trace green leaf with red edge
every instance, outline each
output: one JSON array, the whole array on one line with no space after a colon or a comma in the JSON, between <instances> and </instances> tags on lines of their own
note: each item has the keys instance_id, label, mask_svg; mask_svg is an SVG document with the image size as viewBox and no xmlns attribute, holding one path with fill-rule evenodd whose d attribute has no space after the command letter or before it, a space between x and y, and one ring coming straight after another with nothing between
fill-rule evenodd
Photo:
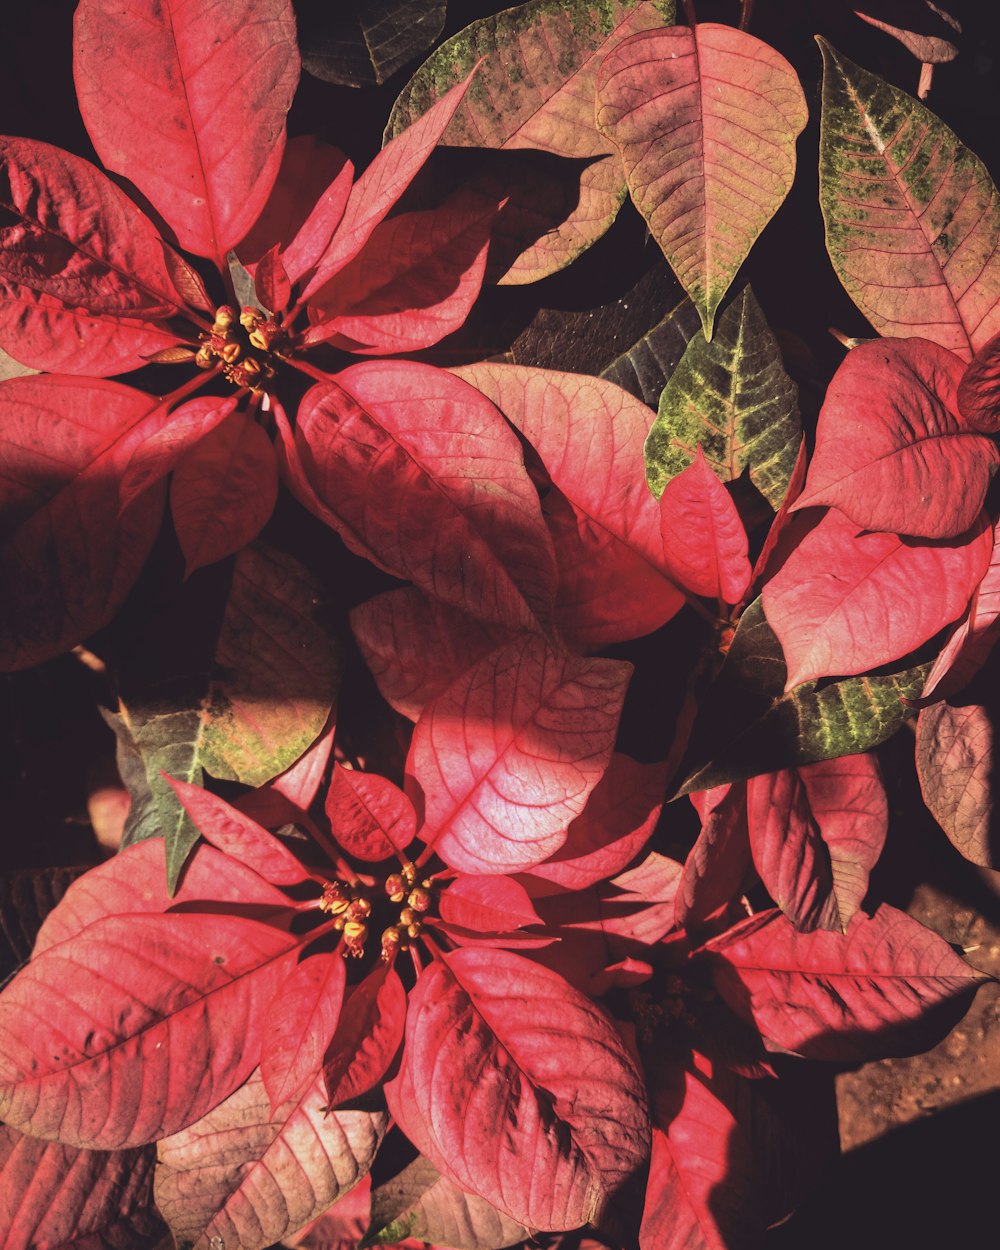
<instances>
[{"instance_id":1,"label":"green leaf with red edge","mask_svg":"<svg viewBox=\"0 0 1000 1250\"><path fill-rule=\"evenodd\" d=\"M396 215L376 226L363 251L312 296L308 307L312 324L303 337L304 345L322 342L360 354L390 354L416 351L433 345L463 325L482 286L491 231L499 206L461 189L434 210Z\"/></svg>"},{"instance_id":2,"label":"green leaf with red edge","mask_svg":"<svg viewBox=\"0 0 1000 1250\"><path fill-rule=\"evenodd\" d=\"M72 938L47 948L27 965L0 994L0 1036L4 1037L0 1067L0 1112L7 1123L33 1134L95 1149L116 1149L152 1141L194 1122L246 1080L259 1058L264 1010L287 975L300 941L277 927L234 915L212 914L132 915L97 919ZM38 1006L55 994L63 1005L57 1022L39 1014Z\"/></svg>"},{"instance_id":3,"label":"green leaf with red edge","mask_svg":"<svg viewBox=\"0 0 1000 1250\"><path fill-rule=\"evenodd\" d=\"M472 387L444 371L423 364L384 361L358 364L337 375L336 383L315 385L300 403L294 450L309 492L303 501L340 534L349 548L395 576L409 580L428 593L483 620L524 629L551 618L555 583L555 561L535 489L525 471L520 443L493 405ZM300 496L306 491L292 478Z\"/></svg>"},{"instance_id":4,"label":"green leaf with red edge","mask_svg":"<svg viewBox=\"0 0 1000 1250\"><path fill-rule=\"evenodd\" d=\"M197 1123L159 1143L154 1195L159 1208L177 1240L195 1250L215 1250L220 1245L240 1246L240 1250L262 1250L314 1220L366 1175L385 1132L386 1116L381 1111L327 1111L320 1079L316 1080L305 1095L272 1113L260 1073L255 1073L245 1084Z\"/></svg>"},{"instance_id":5,"label":"green leaf with red edge","mask_svg":"<svg viewBox=\"0 0 1000 1250\"><path fill-rule=\"evenodd\" d=\"M429 1160L419 1154L394 1175L373 1188L371 1196L370 1219L364 1238L365 1244L392 1245L409 1238L442 1246L460 1247L464 1250L499 1250L530 1238L531 1231L499 1211L484 1199L466 1192L438 1170Z\"/></svg>"},{"instance_id":6,"label":"green leaf with red edge","mask_svg":"<svg viewBox=\"0 0 1000 1250\"><path fill-rule=\"evenodd\" d=\"M564 217L538 234L538 178L529 165L512 186L507 230L514 235L510 266L501 280L507 283L530 283L561 269L604 234L615 218L626 192L620 165L593 121L594 82L602 56L635 31L672 22L674 3L627 0L597 3L592 0L534 0L474 22L442 45L415 74L397 99L385 135L395 136L422 114L444 89L459 79L481 57L485 58L471 88L442 139L448 145L505 150L528 149L575 160L579 169L579 194L573 198Z\"/></svg>"},{"instance_id":7,"label":"green leaf with red edge","mask_svg":"<svg viewBox=\"0 0 1000 1250\"><path fill-rule=\"evenodd\" d=\"M425 705L440 694L452 681L504 642L510 634L505 627L478 620L411 586L383 593L352 610L350 619L356 642L384 698L399 712L415 722Z\"/></svg>"},{"instance_id":8,"label":"green leaf with red edge","mask_svg":"<svg viewBox=\"0 0 1000 1250\"><path fill-rule=\"evenodd\" d=\"M983 163L930 110L909 95L844 58L823 40L818 40L825 62L820 140L820 199L831 260L847 292L881 335L927 338L967 359L1000 329L1000 256L994 244L1000 227L1000 198Z\"/></svg>"},{"instance_id":9,"label":"green leaf with red edge","mask_svg":"<svg viewBox=\"0 0 1000 1250\"><path fill-rule=\"evenodd\" d=\"M721 314L711 343L700 330L691 337L681 359L653 401L659 407L645 444L646 477L652 492L659 497L667 482L690 464L699 445L715 473L722 481L733 481L745 472L775 510L781 505L789 485L801 436L796 386L785 371L778 343L748 285Z\"/></svg>"},{"instance_id":10,"label":"green leaf with red edge","mask_svg":"<svg viewBox=\"0 0 1000 1250\"><path fill-rule=\"evenodd\" d=\"M994 737L995 709L981 703L970 703L954 706L946 702L939 702L922 710L917 721L916 762L922 795L931 813L954 845L966 859L983 867L994 868L1000 863L1000 846L994 800Z\"/></svg>"},{"instance_id":11,"label":"green leaf with red edge","mask_svg":"<svg viewBox=\"0 0 1000 1250\"><path fill-rule=\"evenodd\" d=\"M447 10L446 0L361 0L348 6L312 6L299 14L299 38L305 70L324 81L355 87L381 85L407 63L431 46L441 33Z\"/></svg>"},{"instance_id":12,"label":"green leaf with red edge","mask_svg":"<svg viewBox=\"0 0 1000 1250\"><path fill-rule=\"evenodd\" d=\"M24 1135L7 1125L0 1125L0 1239L6 1250L45 1250L46 1246L66 1250L96 1250L100 1247L126 1244L134 1250L149 1250L162 1239L163 1230L152 1203L152 1183L155 1152L149 1147L111 1153L85 1150Z\"/></svg>"},{"instance_id":13,"label":"green leaf with red edge","mask_svg":"<svg viewBox=\"0 0 1000 1250\"><path fill-rule=\"evenodd\" d=\"M542 923L524 886L512 877L486 874L478 876L470 876L459 873L441 894L439 901L439 915L446 924L456 925L477 932L504 932Z\"/></svg>"},{"instance_id":14,"label":"green leaf with red edge","mask_svg":"<svg viewBox=\"0 0 1000 1250\"><path fill-rule=\"evenodd\" d=\"M992 547L992 532L984 516L965 534L950 540L905 540L894 534L865 532L834 508L803 538L762 592L766 617L779 638L788 668L786 691L812 678L861 673L898 659L916 649L960 615L988 566Z\"/></svg>"},{"instance_id":15,"label":"green leaf with red edge","mask_svg":"<svg viewBox=\"0 0 1000 1250\"><path fill-rule=\"evenodd\" d=\"M623 42L604 58L597 80L597 124L621 152L631 196L689 296L699 308L706 338L710 340L717 308L752 246L789 191L795 173L795 140L807 121L806 102L794 70L779 53L745 31L711 23L642 32Z\"/></svg>"},{"instance_id":16,"label":"green leaf with red edge","mask_svg":"<svg viewBox=\"0 0 1000 1250\"><path fill-rule=\"evenodd\" d=\"M693 594L709 597L730 605L739 603L748 589L751 577L746 530L730 495L708 464L699 445L692 464L666 484L660 497L660 526L674 580Z\"/></svg>"},{"instance_id":17,"label":"green leaf with red edge","mask_svg":"<svg viewBox=\"0 0 1000 1250\"><path fill-rule=\"evenodd\" d=\"M957 392L965 367L961 359L932 342L918 339L895 341L889 339L866 342L848 353L828 389L819 419L815 449L804 488L791 510L821 505L835 506L861 528L934 538L952 538L965 532L976 520L1000 457L992 440L976 432L959 413Z\"/></svg>"},{"instance_id":18,"label":"green leaf with red edge","mask_svg":"<svg viewBox=\"0 0 1000 1250\"><path fill-rule=\"evenodd\" d=\"M336 1032L323 1058L322 1069L328 1104L332 1108L354 1100L377 1085L391 1066L402 1041L407 1007L406 992L398 975L388 962L380 962L364 980L350 991L342 1010Z\"/></svg>"},{"instance_id":19,"label":"green leaf with red edge","mask_svg":"<svg viewBox=\"0 0 1000 1250\"><path fill-rule=\"evenodd\" d=\"M0 669L24 668L63 652L111 620L136 579L160 526L163 492L153 489L136 500L119 516L118 484L133 447L168 421L167 407L157 399L111 381L36 376L8 379L0 388L5 413L0 444L7 469L0 495L0 599L6 604L0 646Z\"/></svg>"},{"instance_id":20,"label":"green leaf with red edge","mask_svg":"<svg viewBox=\"0 0 1000 1250\"><path fill-rule=\"evenodd\" d=\"M1000 334L996 334L980 348L961 376L957 396L957 409L973 429L988 434L996 434L1000 428Z\"/></svg>"},{"instance_id":21,"label":"green leaf with red edge","mask_svg":"<svg viewBox=\"0 0 1000 1250\"><path fill-rule=\"evenodd\" d=\"M253 542L271 516L278 494L277 463L269 434L247 413L239 412L220 423L191 448L175 468L170 487L170 506L175 530L185 558L185 571L188 576L196 569L224 558Z\"/></svg>"},{"instance_id":22,"label":"green leaf with red edge","mask_svg":"<svg viewBox=\"0 0 1000 1250\"><path fill-rule=\"evenodd\" d=\"M337 1029L346 985L346 962L340 951L317 951L296 966L267 1010L263 1031L264 1039L260 1061L261 1076L273 1111L291 1102L298 1102L314 1083L323 1063L323 1057Z\"/></svg>"},{"instance_id":23,"label":"green leaf with red edge","mask_svg":"<svg viewBox=\"0 0 1000 1250\"><path fill-rule=\"evenodd\" d=\"M278 170L285 141L285 118L298 82L299 65L293 12L289 0L236 0L223 6L191 6L180 0L135 0L124 23L117 0L82 0L75 13L74 67L80 110L94 146L106 167L131 179L173 229L182 248L223 265L225 254L246 234L265 205Z\"/></svg>"},{"instance_id":24,"label":"green leaf with red edge","mask_svg":"<svg viewBox=\"0 0 1000 1250\"><path fill-rule=\"evenodd\" d=\"M180 336L164 323L185 304L171 279L165 246L152 222L103 174L87 162L50 145L27 139L0 138L0 208L4 223L0 231L0 334L17 359L38 369L95 375L116 374L141 367L149 355L177 341Z\"/></svg>"},{"instance_id":25,"label":"green leaf with red edge","mask_svg":"<svg viewBox=\"0 0 1000 1250\"><path fill-rule=\"evenodd\" d=\"M610 761L621 709L632 666L622 661L580 658L555 649L539 635L523 634L486 656L425 709L415 729L407 762L407 785L422 794L424 825L421 836L449 866L465 872L490 874L517 871L541 862L565 842L570 821L579 815Z\"/></svg>"},{"instance_id":26,"label":"green leaf with red edge","mask_svg":"<svg viewBox=\"0 0 1000 1250\"><path fill-rule=\"evenodd\" d=\"M675 615L684 602L681 593L670 579L669 559L660 530L659 511L644 483L642 449L651 418L647 406L610 382L580 375L485 362L452 371L489 397L537 451L557 491L548 493L543 506L552 534L559 566L558 622L570 646L584 651L651 632Z\"/></svg>"},{"instance_id":27,"label":"green leaf with red edge","mask_svg":"<svg viewBox=\"0 0 1000 1250\"><path fill-rule=\"evenodd\" d=\"M563 1231L590 1221L599 1227L622 1187L646 1165L650 1133L646 1094L633 1060L602 1010L553 973L517 955L493 950L467 948L436 960L423 971L410 998L400 1075L385 1088L390 1110L409 1139L445 1175L528 1228Z\"/></svg>"},{"instance_id":28,"label":"green leaf with red edge","mask_svg":"<svg viewBox=\"0 0 1000 1250\"><path fill-rule=\"evenodd\" d=\"M411 801L401 789L382 775L346 768L336 762L324 803L334 838L347 853L364 861L379 862L405 851L416 835L417 819Z\"/></svg>"},{"instance_id":29,"label":"green leaf with red edge","mask_svg":"<svg viewBox=\"0 0 1000 1250\"><path fill-rule=\"evenodd\" d=\"M937 934L897 909L882 904L871 918L858 912L844 935L824 930L799 934L779 911L761 913L706 944L715 986L729 1005L775 1045L809 1058L856 1062L914 1053L933 1047L963 1015L975 991L990 978L969 966Z\"/></svg>"}]
</instances>

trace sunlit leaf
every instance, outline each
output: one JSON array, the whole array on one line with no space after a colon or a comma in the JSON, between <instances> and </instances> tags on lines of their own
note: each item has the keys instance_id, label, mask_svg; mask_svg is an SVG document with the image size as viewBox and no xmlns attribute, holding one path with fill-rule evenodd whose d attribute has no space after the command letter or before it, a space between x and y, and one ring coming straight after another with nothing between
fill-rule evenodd
<instances>
[{"instance_id":1,"label":"sunlit leaf","mask_svg":"<svg viewBox=\"0 0 1000 1250\"><path fill-rule=\"evenodd\" d=\"M376 773L367 773L335 764L325 803L333 835L341 847L351 855L366 861L379 862L406 850L416 833L417 819L410 800L394 783Z\"/></svg>"}]
</instances>

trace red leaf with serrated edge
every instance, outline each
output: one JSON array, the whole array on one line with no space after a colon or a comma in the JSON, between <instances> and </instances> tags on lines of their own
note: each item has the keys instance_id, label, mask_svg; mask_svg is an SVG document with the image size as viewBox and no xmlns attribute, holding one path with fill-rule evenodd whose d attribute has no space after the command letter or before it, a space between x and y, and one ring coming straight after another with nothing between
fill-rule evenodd
<instances>
[{"instance_id":1,"label":"red leaf with serrated edge","mask_svg":"<svg viewBox=\"0 0 1000 1250\"><path fill-rule=\"evenodd\" d=\"M392 1063L402 1041L407 1007L407 996L399 977L390 964L381 963L358 985L350 993L342 1010L337 1030L323 1060L323 1078L329 1106L333 1108L360 1096L379 1083Z\"/></svg>"},{"instance_id":2,"label":"red leaf with serrated edge","mask_svg":"<svg viewBox=\"0 0 1000 1250\"><path fill-rule=\"evenodd\" d=\"M947 698L963 689L979 671L989 656L1000 635L1000 522L993 528L993 550L989 566L973 595L968 611L937 657L926 680L920 699L913 701L914 706L922 706L937 699Z\"/></svg>"},{"instance_id":3,"label":"red leaf with serrated edge","mask_svg":"<svg viewBox=\"0 0 1000 1250\"><path fill-rule=\"evenodd\" d=\"M271 516L277 497L277 464L271 439L261 426L247 413L235 413L204 436L177 465L170 487L170 505L176 533L185 557L186 575L236 552L253 541Z\"/></svg>"},{"instance_id":4,"label":"red leaf with serrated edge","mask_svg":"<svg viewBox=\"0 0 1000 1250\"><path fill-rule=\"evenodd\" d=\"M383 697L399 712L415 722L424 707L464 671L470 668L509 637L507 628L477 620L410 586L399 590L385 592L352 610L350 617L355 639Z\"/></svg>"},{"instance_id":5,"label":"red leaf with serrated edge","mask_svg":"<svg viewBox=\"0 0 1000 1250\"><path fill-rule=\"evenodd\" d=\"M746 802L746 784L740 783L719 786L689 796L702 819L702 828L686 861L675 907L678 924L689 929L698 928L739 899L753 866L749 842Z\"/></svg>"},{"instance_id":6,"label":"red leaf with serrated edge","mask_svg":"<svg viewBox=\"0 0 1000 1250\"><path fill-rule=\"evenodd\" d=\"M111 381L56 377L13 377L0 387L4 411L0 449L7 471L0 485L0 596L5 608L0 640L0 669L22 668L59 654L107 623L121 605L146 559L162 518L162 493L156 489L139 498L119 516L118 481L133 447L167 420L167 408L157 399Z\"/></svg>"},{"instance_id":7,"label":"red leaf with serrated edge","mask_svg":"<svg viewBox=\"0 0 1000 1250\"><path fill-rule=\"evenodd\" d=\"M651 422L649 408L609 381L572 374L485 362L452 371L489 397L537 451L558 492L549 492L544 507L555 545L560 581L557 606L559 624L569 644L584 651L651 632L679 612L684 597L670 580L659 520L659 507L646 485L643 447Z\"/></svg>"},{"instance_id":8,"label":"red leaf with serrated edge","mask_svg":"<svg viewBox=\"0 0 1000 1250\"><path fill-rule=\"evenodd\" d=\"M930 341L878 339L862 344L848 353L829 386L818 423L816 445L804 489L792 510L832 504L861 528L934 538L952 538L965 532L975 522L1000 456L991 440L983 436L959 414L957 392L965 365L957 355Z\"/></svg>"},{"instance_id":9,"label":"red leaf with serrated edge","mask_svg":"<svg viewBox=\"0 0 1000 1250\"><path fill-rule=\"evenodd\" d=\"M478 932L506 932L542 922L525 887L511 877L491 875L471 876L459 875L441 894L439 902L439 915L444 922Z\"/></svg>"},{"instance_id":10,"label":"red leaf with serrated edge","mask_svg":"<svg viewBox=\"0 0 1000 1250\"><path fill-rule=\"evenodd\" d=\"M80 110L94 146L106 167L129 178L170 225L183 249L214 260L223 268L225 254L247 233L266 203L283 155L286 116L298 81L299 67L294 17L289 0L232 0L224 6L193 6L181 0L134 0L124 22L118 0L82 0L75 13L74 68Z\"/></svg>"},{"instance_id":11,"label":"red leaf with serrated edge","mask_svg":"<svg viewBox=\"0 0 1000 1250\"><path fill-rule=\"evenodd\" d=\"M699 446L692 464L668 482L660 498L660 523L662 536L674 579L692 593L716 599L731 605L739 604L748 588L751 575L746 532L735 505L726 488L709 467Z\"/></svg>"},{"instance_id":12,"label":"red leaf with serrated edge","mask_svg":"<svg viewBox=\"0 0 1000 1250\"><path fill-rule=\"evenodd\" d=\"M246 865L267 881L278 886L292 886L311 879L311 874L281 842L254 820L202 787L163 774L202 836L236 862Z\"/></svg>"},{"instance_id":13,"label":"red leaf with serrated edge","mask_svg":"<svg viewBox=\"0 0 1000 1250\"><path fill-rule=\"evenodd\" d=\"M194 1122L245 1081L259 1059L264 1011L287 974L301 940L269 925L230 914L114 915L94 922L70 941L50 947L26 965L0 995L0 1113L7 1123L36 1135L96 1149L116 1149L155 1140ZM40 1017L36 1006L56 994L61 1005L58 1022Z\"/></svg>"},{"instance_id":14,"label":"red leaf with serrated edge","mask_svg":"<svg viewBox=\"0 0 1000 1250\"><path fill-rule=\"evenodd\" d=\"M280 245L282 262L290 282L298 282L313 266L328 244L343 214L352 185L353 165L338 149L313 136L296 136L287 143L277 177L266 205L249 233L241 241L237 250L244 265L254 264L276 245Z\"/></svg>"},{"instance_id":15,"label":"red leaf with serrated edge","mask_svg":"<svg viewBox=\"0 0 1000 1250\"><path fill-rule=\"evenodd\" d=\"M287 896L242 863L211 846L200 843L188 860L174 896L167 895L164 839L151 838L124 849L108 861L93 868L74 881L56 907L47 916L35 940L34 955L39 955L50 947L73 938L96 921L127 914L161 914L172 910L217 911L218 904L239 905L245 914L250 909L276 926L287 925L294 915Z\"/></svg>"},{"instance_id":16,"label":"red leaf with serrated edge","mask_svg":"<svg viewBox=\"0 0 1000 1250\"><path fill-rule=\"evenodd\" d=\"M342 954L335 952L316 952L299 963L285 981L266 1013L260 1062L261 1075L273 1110L300 1099L314 1082L340 1017L346 983L346 965Z\"/></svg>"},{"instance_id":17,"label":"red leaf with serrated edge","mask_svg":"<svg viewBox=\"0 0 1000 1250\"><path fill-rule=\"evenodd\" d=\"M301 1099L272 1112L259 1072L203 1119L159 1144L154 1196L177 1242L204 1250L233 1246L245 1250L263 1250L315 1219L367 1174L383 1136L387 1119L383 1112L358 1110L328 1112L319 1078Z\"/></svg>"},{"instance_id":18,"label":"red leaf with serrated edge","mask_svg":"<svg viewBox=\"0 0 1000 1250\"><path fill-rule=\"evenodd\" d=\"M834 508L800 542L763 590L764 614L780 641L788 669L787 691L807 680L830 675L846 676L861 673L907 655L960 615L989 564L993 535L984 515L967 534L951 540L905 540L894 534L865 532Z\"/></svg>"},{"instance_id":19,"label":"red leaf with serrated edge","mask_svg":"<svg viewBox=\"0 0 1000 1250\"><path fill-rule=\"evenodd\" d=\"M30 140L0 137L0 168L4 172L0 208L15 221L0 228L0 281L3 341L16 357L35 368L80 373L118 373L143 366L147 355L179 340L176 332L151 324L179 313L184 302L171 279L163 242L153 224L105 175L84 160L49 145Z\"/></svg>"},{"instance_id":20,"label":"red leaf with serrated edge","mask_svg":"<svg viewBox=\"0 0 1000 1250\"><path fill-rule=\"evenodd\" d=\"M988 434L996 434L1000 429L1000 333L980 347L960 378L957 393L957 409L972 429Z\"/></svg>"},{"instance_id":21,"label":"red leaf with serrated edge","mask_svg":"<svg viewBox=\"0 0 1000 1250\"><path fill-rule=\"evenodd\" d=\"M761 913L708 943L713 979L726 1002L773 1044L809 1058L854 1062L910 1054L930 1048L962 1017L975 990L989 978L967 965L943 939L902 912L883 904L871 918L858 912L845 934L822 931L800 934L779 911Z\"/></svg>"},{"instance_id":22,"label":"red leaf with serrated edge","mask_svg":"<svg viewBox=\"0 0 1000 1250\"><path fill-rule=\"evenodd\" d=\"M173 470L188 451L234 412L238 401L236 397L206 396L190 400L173 409L161 428L151 433L136 447L124 469L119 486L120 510L124 509L146 490Z\"/></svg>"},{"instance_id":23,"label":"red leaf with serrated edge","mask_svg":"<svg viewBox=\"0 0 1000 1250\"><path fill-rule=\"evenodd\" d=\"M609 763L632 665L605 659L583 659L554 649L539 635L522 635L491 653L462 676L424 710L414 732L407 763L408 782L422 790L425 825L421 835L452 868L473 873L513 872L539 863L565 843L568 823L579 815Z\"/></svg>"},{"instance_id":24,"label":"red leaf with serrated edge","mask_svg":"<svg viewBox=\"0 0 1000 1250\"><path fill-rule=\"evenodd\" d=\"M335 383L314 386L300 404L295 435L297 456L315 497L302 500L337 531L350 549L390 573L479 618L519 628L534 628L536 612L543 621L551 617L556 575L552 549L535 490L524 467L520 442L493 405L473 388L448 373L423 364L385 361L359 364L339 373Z\"/></svg>"},{"instance_id":25,"label":"red leaf with serrated edge","mask_svg":"<svg viewBox=\"0 0 1000 1250\"><path fill-rule=\"evenodd\" d=\"M336 763L324 804L333 834L340 846L349 854L365 861L378 862L405 851L416 834L417 819L411 801L394 783L378 774L348 769Z\"/></svg>"},{"instance_id":26,"label":"red leaf with serrated edge","mask_svg":"<svg viewBox=\"0 0 1000 1250\"><path fill-rule=\"evenodd\" d=\"M385 145L353 186L340 222L330 243L320 258L304 292L304 297L309 299L362 250L376 228L399 199L423 165L442 136L472 80L471 73L464 81L453 87L412 125Z\"/></svg>"},{"instance_id":27,"label":"red leaf with serrated edge","mask_svg":"<svg viewBox=\"0 0 1000 1250\"><path fill-rule=\"evenodd\" d=\"M304 343L330 342L332 346L362 354L411 352L431 346L463 325L482 285L490 236L498 206L485 204L480 196L459 191L435 210L402 214L382 223L374 230L363 251L310 299L310 318L314 323L304 336Z\"/></svg>"},{"instance_id":28,"label":"red leaf with serrated edge","mask_svg":"<svg viewBox=\"0 0 1000 1250\"><path fill-rule=\"evenodd\" d=\"M966 859L983 867L996 868L1000 863L1000 845L995 814L994 710L975 703L954 707L943 702L923 710L917 720L916 765L922 794L927 807L954 845Z\"/></svg>"},{"instance_id":29,"label":"red leaf with serrated edge","mask_svg":"<svg viewBox=\"0 0 1000 1250\"><path fill-rule=\"evenodd\" d=\"M666 771L664 765L639 763L628 756L616 753L581 814L570 824L565 843L545 861L527 870L532 877L543 879L570 890L584 889L625 869L646 845L658 820L665 795Z\"/></svg>"},{"instance_id":30,"label":"red leaf with serrated edge","mask_svg":"<svg viewBox=\"0 0 1000 1250\"><path fill-rule=\"evenodd\" d=\"M638 33L617 46L604 60L597 78L597 125L620 149L631 196L685 289L698 306L707 339L711 338L715 311L755 241L791 188L795 170L795 140L807 121L807 106L794 69L780 54L745 31L703 22L692 29L680 26Z\"/></svg>"},{"instance_id":31,"label":"red leaf with serrated edge","mask_svg":"<svg viewBox=\"0 0 1000 1250\"><path fill-rule=\"evenodd\" d=\"M727 1106L714 1092L708 1076L665 1063L657 1069L654 1082L652 1151L639 1242L641 1250L727 1250L756 1244L767 1224L761 1184L761 1165L754 1160L753 1145Z\"/></svg>"},{"instance_id":32,"label":"red leaf with serrated edge","mask_svg":"<svg viewBox=\"0 0 1000 1250\"><path fill-rule=\"evenodd\" d=\"M147 1237L159 1226L152 1209L152 1184L155 1153L151 1148L109 1153L89 1151L24 1135L4 1124L0 1128L0 1242L6 1250L75 1250L96 1250L100 1247L124 1244L117 1239L126 1236L130 1245L147 1245Z\"/></svg>"},{"instance_id":33,"label":"red leaf with serrated edge","mask_svg":"<svg viewBox=\"0 0 1000 1250\"><path fill-rule=\"evenodd\" d=\"M424 970L410 996L400 1074L385 1090L390 1110L407 1136L441 1172L525 1226L541 1230L565 1230L588 1222L599 1224L614 1196L646 1163L650 1133L646 1093L632 1057L600 1009L550 971L511 953L467 948L440 959Z\"/></svg>"}]
</instances>

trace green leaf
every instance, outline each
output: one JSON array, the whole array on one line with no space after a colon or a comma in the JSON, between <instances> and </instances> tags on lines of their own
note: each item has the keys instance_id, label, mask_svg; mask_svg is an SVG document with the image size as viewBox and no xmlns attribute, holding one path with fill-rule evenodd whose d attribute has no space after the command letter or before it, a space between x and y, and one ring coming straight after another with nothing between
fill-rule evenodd
<instances>
[{"instance_id":1,"label":"green leaf","mask_svg":"<svg viewBox=\"0 0 1000 1250\"><path fill-rule=\"evenodd\" d=\"M218 623L203 631L203 663L185 647L179 655L162 657L156 677L126 678L118 715L107 717L119 738L119 766L134 800L124 844L163 834L166 840L168 883L171 893L199 833L161 773L200 785L205 771L218 778L257 787L288 768L320 735L335 701L339 679L337 652L324 619L323 585L293 558L258 543L238 553Z\"/></svg>"},{"instance_id":2,"label":"green leaf","mask_svg":"<svg viewBox=\"0 0 1000 1250\"><path fill-rule=\"evenodd\" d=\"M699 332L701 323L695 305L686 297L634 344L601 371L600 376L615 383L651 407L656 409L663 388L678 366L690 341Z\"/></svg>"},{"instance_id":3,"label":"green leaf","mask_svg":"<svg viewBox=\"0 0 1000 1250\"><path fill-rule=\"evenodd\" d=\"M610 155L608 142L597 130L594 119L595 79L601 60L608 51L633 33L670 24L674 15L674 0L531 0L527 3L472 23L437 49L403 89L391 114L384 138L394 138L485 58L442 142L452 146L530 151L577 161L579 173L579 197L567 212L559 192L565 174L546 189L545 171L537 162L513 167L514 180L504 192L511 198L497 229L518 235L518 253L502 281L508 284L533 282L566 266L605 232L616 217L627 190L618 154ZM542 221L547 211L561 214L557 220Z\"/></svg>"},{"instance_id":4,"label":"green leaf","mask_svg":"<svg viewBox=\"0 0 1000 1250\"><path fill-rule=\"evenodd\" d=\"M778 344L750 288L746 287L720 317L714 338L709 343L701 330L693 336L681 361L663 388L657 414L645 446L647 482L658 498L668 482L691 463L699 444L713 470L724 481L736 480L746 468L754 485L776 511L786 493L801 439L797 387L785 372Z\"/></svg>"},{"instance_id":5,"label":"green leaf","mask_svg":"<svg viewBox=\"0 0 1000 1250\"><path fill-rule=\"evenodd\" d=\"M818 40L825 61L820 142L820 201L826 225L827 246L835 269L847 292L881 335L927 338L967 358L1000 330L1000 252L995 245L1000 229L1000 197L983 163L924 104L842 57L822 40Z\"/></svg>"},{"instance_id":6,"label":"green leaf","mask_svg":"<svg viewBox=\"0 0 1000 1250\"><path fill-rule=\"evenodd\" d=\"M889 738L913 712L902 700L918 697L930 668L928 663L887 675L855 677L825 684L809 681L783 694L787 674L779 642L768 624L758 597L743 614L722 669L702 700L689 747L676 775L682 779L673 797L779 769L864 752Z\"/></svg>"}]
</instances>

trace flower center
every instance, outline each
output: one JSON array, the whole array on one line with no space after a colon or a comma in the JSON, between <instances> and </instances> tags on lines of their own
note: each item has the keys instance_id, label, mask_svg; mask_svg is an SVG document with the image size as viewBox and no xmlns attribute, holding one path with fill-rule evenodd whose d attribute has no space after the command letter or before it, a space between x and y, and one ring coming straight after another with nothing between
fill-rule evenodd
<instances>
[{"instance_id":1,"label":"flower center","mask_svg":"<svg viewBox=\"0 0 1000 1250\"><path fill-rule=\"evenodd\" d=\"M244 307L238 317L232 307L224 305L217 309L211 331L200 335L201 344L194 361L200 368L211 369L221 362L223 375L235 386L259 393L266 391L288 346L288 337L281 324L254 306Z\"/></svg>"},{"instance_id":2,"label":"flower center","mask_svg":"<svg viewBox=\"0 0 1000 1250\"><path fill-rule=\"evenodd\" d=\"M381 936L381 959L390 962L398 950L405 950L422 932L422 916L431 907L433 883L430 879L418 880L417 868L407 860L399 871L391 874L384 881L384 893L389 904L399 907L397 920L383 929ZM334 927L343 933L346 954L358 957L363 956L369 931L367 922L372 915L373 903L368 891L339 880L327 882L319 904L320 910L335 917Z\"/></svg>"}]
</instances>

